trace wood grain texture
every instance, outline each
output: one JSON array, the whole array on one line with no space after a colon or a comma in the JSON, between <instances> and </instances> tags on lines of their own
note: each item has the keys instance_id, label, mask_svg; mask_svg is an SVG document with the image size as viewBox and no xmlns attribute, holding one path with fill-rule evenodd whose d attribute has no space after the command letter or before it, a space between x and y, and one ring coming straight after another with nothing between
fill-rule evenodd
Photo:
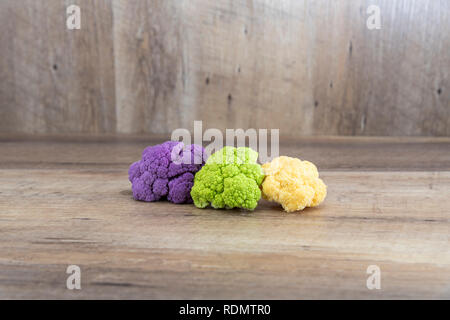
<instances>
[{"instance_id":1,"label":"wood grain texture","mask_svg":"<svg viewBox=\"0 0 450 320\"><path fill-rule=\"evenodd\" d=\"M79 298L225 298L266 298L270 299L327 298L362 299L425 298L450 299L450 198L449 141L441 139L434 143L426 139L315 138L291 143L290 148L301 157L299 146L308 145L305 150L313 157L331 158L319 165L322 177L328 186L328 195L324 205L295 214L287 214L274 204L262 201L255 211L197 209L193 206L138 202L132 199L126 172L129 162L136 159L147 140L155 142L160 138L112 140L101 138L102 142L87 139L55 138L25 140L9 138L0 142L0 298L54 298L58 299ZM82 288L79 292L65 289L67 265L78 264L82 271ZM367 267L374 264L382 269L382 290L366 289ZM352 150L364 159L375 153L381 157L363 162L355 160L342 169L342 159L348 159L348 151ZM443 160L440 167L426 168L417 158L420 150L436 160ZM390 154L397 149L403 150L402 161ZM379 159L384 159L385 169L380 166Z\"/></svg>"},{"instance_id":2,"label":"wood grain texture","mask_svg":"<svg viewBox=\"0 0 450 320\"><path fill-rule=\"evenodd\" d=\"M44 1L22 0L5 0L0 3L0 11L6 26L2 34L6 41L1 47L5 51L0 59L8 59L3 64L8 68L1 73L1 86L6 93L0 96L2 115L0 119L0 131L32 133L42 132L51 133L78 132L112 132L116 129L114 63L112 33L112 10L108 0L92 1ZM66 7L72 4L83 6L82 29L71 31L66 28Z\"/></svg>"},{"instance_id":3,"label":"wood grain texture","mask_svg":"<svg viewBox=\"0 0 450 320\"><path fill-rule=\"evenodd\" d=\"M177 127L192 128L193 120L204 120L204 128L281 128L281 134L312 135L450 136L450 32L450 3L446 1L424 0L379 0L374 3L381 7L382 30L369 31L366 26L366 8L375 1L364 0L274 1L267 0L193 1L163 0L79 0L75 1L45 0L46 5L30 0L3 0L0 5L2 25L0 56L0 132L37 133L169 133ZM68 31L65 27L65 8L70 2L80 5L82 12L82 30Z\"/></svg>"},{"instance_id":4,"label":"wood grain texture","mask_svg":"<svg viewBox=\"0 0 450 320\"><path fill-rule=\"evenodd\" d=\"M383 138L363 137L304 137L296 139L280 138L281 143L279 154L297 157L316 163L320 170L334 170L345 171L357 169L367 171L450 171L450 138L399 138L387 137ZM88 136L24 136L8 135L0 138L2 151L0 155L0 167L13 169L30 167L43 169L68 168L78 169L99 167L105 169L121 169L126 170L128 165L140 158L143 149L149 145L153 145L169 140L169 136Z\"/></svg>"}]
</instances>

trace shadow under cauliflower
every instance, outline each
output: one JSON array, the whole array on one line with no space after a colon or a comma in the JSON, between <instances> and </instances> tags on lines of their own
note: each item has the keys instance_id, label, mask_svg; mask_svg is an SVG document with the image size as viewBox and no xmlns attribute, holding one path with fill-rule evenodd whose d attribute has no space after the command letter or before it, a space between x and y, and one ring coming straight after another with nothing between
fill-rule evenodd
<instances>
[{"instance_id":1,"label":"shadow under cauliflower","mask_svg":"<svg viewBox=\"0 0 450 320\"><path fill-rule=\"evenodd\" d=\"M210 205L214 208L243 208L249 210L253 210L261 197L261 191L259 187L264 177L263 171L260 165L256 162L258 157L258 153L252 149L243 147L238 148L230 147L225 147L211 155L206 163L200 171L195 174L194 185L191 190L191 195L195 205L200 208L204 208Z\"/></svg>"},{"instance_id":2,"label":"shadow under cauliflower","mask_svg":"<svg viewBox=\"0 0 450 320\"><path fill-rule=\"evenodd\" d=\"M262 165L263 169L266 176L262 184L262 194L264 199L276 202L281 204L285 211L290 212L302 210L306 207L314 207L318 205L325 199L327 192L327 188L323 181L319 178L319 174L315 165L308 161L301 161L300 159L282 156Z\"/></svg>"}]
</instances>

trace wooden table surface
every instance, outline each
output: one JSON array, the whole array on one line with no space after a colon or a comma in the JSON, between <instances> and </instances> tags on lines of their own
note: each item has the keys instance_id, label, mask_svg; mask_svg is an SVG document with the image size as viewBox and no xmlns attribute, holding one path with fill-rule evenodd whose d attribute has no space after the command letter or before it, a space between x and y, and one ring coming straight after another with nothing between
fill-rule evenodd
<instances>
[{"instance_id":1,"label":"wooden table surface","mask_svg":"<svg viewBox=\"0 0 450 320\"><path fill-rule=\"evenodd\" d=\"M285 214L277 205L262 201L255 211L198 209L191 205L176 205L164 202L148 203L133 201L127 176L128 164L138 159L143 148L159 141L158 137L85 138L23 137L8 136L0 138L0 299L33 298L149 298L260 299L341 298L345 299L416 298L450 299L450 139L412 138L352 138L320 137L285 141L279 152L315 162L328 188L328 196L322 206L297 213ZM81 290L66 290L66 267L77 264L81 269ZM368 290L366 285L368 265L378 265L381 271L381 290Z\"/></svg>"}]
</instances>

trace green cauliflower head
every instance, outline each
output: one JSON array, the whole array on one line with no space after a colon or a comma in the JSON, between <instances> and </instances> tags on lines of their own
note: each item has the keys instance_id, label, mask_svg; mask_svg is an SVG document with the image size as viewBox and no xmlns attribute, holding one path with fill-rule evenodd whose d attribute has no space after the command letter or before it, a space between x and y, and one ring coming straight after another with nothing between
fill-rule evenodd
<instances>
[{"instance_id":1,"label":"green cauliflower head","mask_svg":"<svg viewBox=\"0 0 450 320\"><path fill-rule=\"evenodd\" d=\"M257 163L258 153L250 148L242 147L238 148L230 147L225 147L211 155L201 170L196 173L194 180L194 185L191 190L191 195L195 205L200 208L204 208L210 204L214 208L243 208L249 210L253 210L261 196L260 186L264 177L262 167Z\"/></svg>"}]
</instances>

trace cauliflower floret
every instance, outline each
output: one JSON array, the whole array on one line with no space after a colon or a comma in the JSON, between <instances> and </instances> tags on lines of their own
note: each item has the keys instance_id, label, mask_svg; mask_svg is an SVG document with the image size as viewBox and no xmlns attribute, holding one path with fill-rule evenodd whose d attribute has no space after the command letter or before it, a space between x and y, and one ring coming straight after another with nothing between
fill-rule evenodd
<instances>
[{"instance_id":1,"label":"cauliflower floret","mask_svg":"<svg viewBox=\"0 0 450 320\"><path fill-rule=\"evenodd\" d=\"M261 192L259 187L264 177L262 169L260 165L256 163L258 153L251 149L243 147L239 148L229 147L225 147L211 155L206 163L200 171L195 174L194 185L191 190L191 195L195 205L200 208L204 208L210 204L214 208L242 208L252 210L256 207L257 203L261 197Z\"/></svg>"},{"instance_id":2,"label":"cauliflower floret","mask_svg":"<svg viewBox=\"0 0 450 320\"><path fill-rule=\"evenodd\" d=\"M158 145L147 147L143 152L142 159L132 164L129 169L129 180L132 184L133 195L134 199L150 202L165 199L174 203L192 203L190 192L193 185L194 175L205 163L203 147L193 144L188 146L183 150L184 143L172 141L168 141ZM190 163L182 163L181 159L190 159ZM176 159L171 158L176 155Z\"/></svg>"},{"instance_id":3,"label":"cauliflower floret","mask_svg":"<svg viewBox=\"0 0 450 320\"><path fill-rule=\"evenodd\" d=\"M325 199L327 192L327 188L323 181L319 178L319 174L315 165L308 161L301 161L300 159L282 156L262 165L263 169L266 176L262 184L262 195L264 199L276 202L281 204L285 211L290 212L302 210L306 207L313 207L318 205Z\"/></svg>"}]
</instances>

